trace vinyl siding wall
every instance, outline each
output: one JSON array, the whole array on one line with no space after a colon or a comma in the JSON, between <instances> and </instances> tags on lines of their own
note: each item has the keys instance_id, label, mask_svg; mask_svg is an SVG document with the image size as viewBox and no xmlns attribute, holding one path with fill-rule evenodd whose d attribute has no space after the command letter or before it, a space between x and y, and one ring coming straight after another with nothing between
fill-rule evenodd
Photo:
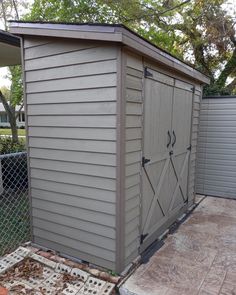
<instances>
[{"instance_id":1,"label":"vinyl siding wall","mask_svg":"<svg viewBox=\"0 0 236 295\"><path fill-rule=\"evenodd\" d=\"M126 83L125 87L126 108L125 106L126 114L125 149L126 153L125 168L126 181L125 186L125 264L127 265L138 256L139 252L138 251L140 243L140 218L141 180L141 167L142 145L142 106L143 101L142 97L143 81L143 66L141 57L127 53L126 58Z\"/></svg>"},{"instance_id":2,"label":"vinyl siding wall","mask_svg":"<svg viewBox=\"0 0 236 295\"><path fill-rule=\"evenodd\" d=\"M210 195L227 198L231 198L236 199L236 185L235 181L236 177L236 126L236 96L229 97L216 97L204 98L202 101L200 115L200 123L197 152L197 157L196 190L198 194Z\"/></svg>"},{"instance_id":3,"label":"vinyl siding wall","mask_svg":"<svg viewBox=\"0 0 236 295\"><path fill-rule=\"evenodd\" d=\"M118 47L86 41L26 37L24 42L25 78L25 84L28 120L28 140L30 179L32 208L33 241L38 244L110 269L115 269L116 245L116 151L116 129L117 65Z\"/></svg>"}]
</instances>

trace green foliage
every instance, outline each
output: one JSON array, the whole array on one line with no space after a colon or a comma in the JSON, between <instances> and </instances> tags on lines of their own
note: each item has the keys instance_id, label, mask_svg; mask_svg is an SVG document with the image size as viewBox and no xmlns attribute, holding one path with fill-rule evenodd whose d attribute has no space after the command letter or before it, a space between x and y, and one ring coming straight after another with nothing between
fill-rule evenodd
<instances>
[{"instance_id":1,"label":"green foliage","mask_svg":"<svg viewBox=\"0 0 236 295\"><path fill-rule=\"evenodd\" d=\"M11 94L10 89L5 86L2 86L0 89L0 90L8 102L9 101L10 101Z\"/></svg>"},{"instance_id":2,"label":"green foliage","mask_svg":"<svg viewBox=\"0 0 236 295\"><path fill-rule=\"evenodd\" d=\"M26 150L25 144L25 140L23 139L18 139L20 140L16 143L13 142L11 138L12 137L1 137L0 140L0 154L7 154L12 153L21 152Z\"/></svg>"},{"instance_id":3,"label":"green foliage","mask_svg":"<svg viewBox=\"0 0 236 295\"><path fill-rule=\"evenodd\" d=\"M236 62L233 57L236 52L236 43L234 19L224 10L223 5L226 0L159 0L132 0L128 1L124 0L35 0L31 12L26 18L27 20L46 21L69 22L93 22L120 23L124 24L158 46L173 54L179 58L184 59L211 78L211 85L204 88L207 94L215 94L232 93L236 91L234 82L229 84L229 79L236 81Z\"/></svg>"},{"instance_id":4,"label":"green foliage","mask_svg":"<svg viewBox=\"0 0 236 295\"><path fill-rule=\"evenodd\" d=\"M23 99L23 91L22 74L22 70L21 66L12 66L10 67L9 67L11 83L10 94L10 101L11 105L15 106L21 104Z\"/></svg>"}]
</instances>

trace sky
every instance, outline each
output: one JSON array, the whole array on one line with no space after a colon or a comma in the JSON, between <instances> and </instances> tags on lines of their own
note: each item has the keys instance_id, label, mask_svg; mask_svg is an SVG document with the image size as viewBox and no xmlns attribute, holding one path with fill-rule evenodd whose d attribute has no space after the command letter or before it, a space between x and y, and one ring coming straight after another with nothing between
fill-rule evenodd
<instances>
[{"instance_id":1,"label":"sky","mask_svg":"<svg viewBox=\"0 0 236 295\"><path fill-rule=\"evenodd\" d=\"M6 77L7 73L7 68L0 68L0 87L5 86L9 87L11 83ZM236 1L234 0L228 0L225 5L224 5L228 12L230 14L236 17ZM4 29L3 23L2 23L0 19L0 29ZM23 13L28 12L24 9L21 11L19 12ZM28 0L28 1L31 5L33 2L33 0Z\"/></svg>"}]
</instances>

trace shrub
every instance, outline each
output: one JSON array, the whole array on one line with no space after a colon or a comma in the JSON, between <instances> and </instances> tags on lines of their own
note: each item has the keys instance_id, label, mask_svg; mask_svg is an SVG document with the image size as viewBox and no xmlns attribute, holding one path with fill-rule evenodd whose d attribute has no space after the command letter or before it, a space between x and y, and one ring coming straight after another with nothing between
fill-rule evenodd
<instances>
[{"instance_id":1,"label":"shrub","mask_svg":"<svg viewBox=\"0 0 236 295\"><path fill-rule=\"evenodd\" d=\"M7 154L12 153L21 152L26 150L25 141L24 139L19 139L19 142L17 143L13 143L11 137L1 137L0 140L0 154Z\"/></svg>"}]
</instances>

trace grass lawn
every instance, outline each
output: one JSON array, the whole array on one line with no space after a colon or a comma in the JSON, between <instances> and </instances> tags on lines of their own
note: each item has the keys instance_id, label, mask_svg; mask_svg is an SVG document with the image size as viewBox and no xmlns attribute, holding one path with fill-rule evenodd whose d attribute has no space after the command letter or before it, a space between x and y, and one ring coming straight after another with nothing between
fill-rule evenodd
<instances>
[{"instance_id":1,"label":"grass lawn","mask_svg":"<svg viewBox=\"0 0 236 295\"><path fill-rule=\"evenodd\" d=\"M29 207L29 203L27 193L22 193L18 192L18 193L0 196L0 256L1 256L10 251L14 249L23 242L29 241L30 237L30 226Z\"/></svg>"},{"instance_id":2,"label":"grass lawn","mask_svg":"<svg viewBox=\"0 0 236 295\"><path fill-rule=\"evenodd\" d=\"M0 128L0 135L11 135L11 129L7 129L3 128L5 129L1 128L3 129ZM25 136L25 129L18 129L18 135L21 136Z\"/></svg>"}]
</instances>

